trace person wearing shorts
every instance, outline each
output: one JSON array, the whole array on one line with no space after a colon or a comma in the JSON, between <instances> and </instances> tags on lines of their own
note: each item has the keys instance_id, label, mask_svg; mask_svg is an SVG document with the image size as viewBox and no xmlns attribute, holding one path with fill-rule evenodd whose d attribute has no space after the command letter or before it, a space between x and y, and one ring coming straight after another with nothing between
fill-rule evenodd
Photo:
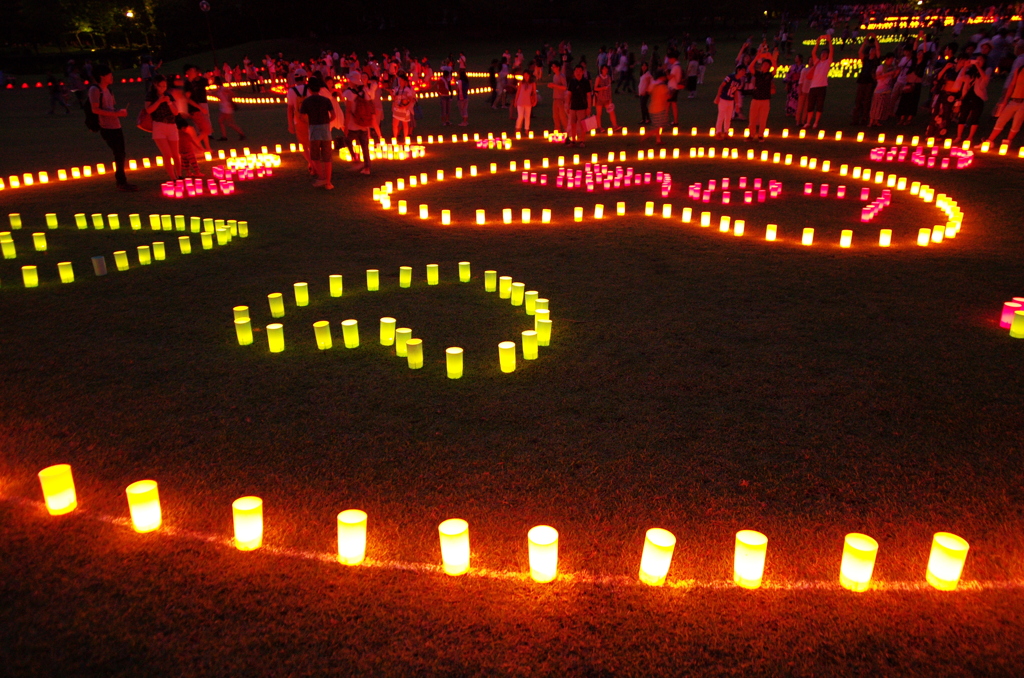
<instances>
[{"instance_id":1,"label":"person wearing shorts","mask_svg":"<svg viewBox=\"0 0 1024 678\"><path fill-rule=\"evenodd\" d=\"M810 87L807 98L807 119L803 127L817 129L822 115L828 83L828 76L834 57L834 46L830 35L822 35L818 39L812 53L812 60L816 59L811 76ZM823 40L827 42L828 50L827 56L817 54Z\"/></svg>"},{"instance_id":2,"label":"person wearing shorts","mask_svg":"<svg viewBox=\"0 0 1024 678\"><path fill-rule=\"evenodd\" d=\"M590 80L585 77L585 67L581 64L577 64L574 69L573 78L567 81L567 90L569 94L568 129L567 144L583 147L586 130L583 121L588 117L593 98L592 88Z\"/></svg>"},{"instance_id":3,"label":"person wearing shorts","mask_svg":"<svg viewBox=\"0 0 1024 678\"><path fill-rule=\"evenodd\" d=\"M335 188L331 182L333 144L331 130L331 122L335 116L333 104L324 94L325 90L324 85L318 78L311 78L308 85L310 93L301 104L299 111L309 129L309 140L310 160L316 173L316 179L312 185L317 188L322 187L329 191Z\"/></svg>"},{"instance_id":4,"label":"person wearing shorts","mask_svg":"<svg viewBox=\"0 0 1024 678\"><path fill-rule=\"evenodd\" d=\"M663 70L657 69L653 75L649 90L648 111L653 131L656 139L656 143L660 144L662 131L668 127L670 118L669 99L671 95L666 82L666 76ZM645 139L650 135L645 135Z\"/></svg>"},{"instance_id":5,"label":"person wearing shorts","mask_svg":"<svg viewBox=\"0 0 1024 678\"><path fill-rule=\"evenodd\" d=\"M362 151L363 164L355 169L364 175L370 175L369 125L363 124L357 121L356 110L356 101L360 98L373 102L375 93L371 88L368 92L368 86L363 86L363 74L357 70L349 73L348 86L343 93L346 104L345 127L349 144L358 144ZM356 154L352 152L352 158L356 159Z\"/></svg>"},{"instance_id":6,"label":"person wearing shorts","mask_svg":"<svg viewBox=\"0 0 1024 678\"><path fill-rule=\"evenodd\" d=\"M1012 120L1010 132L1003 142L1007 145L1011 144L1024 123L1024 68L1019 68L1016 72L1005 92L999 108L999 114L995 126L987 140L994 145L1006 125Z\"/></svg>"},{"instance_id":7,"label":"person wearing shorts","mask_svg":"<svg viewBox=\"0 0 1024 678\"><path fill-rule=\"evenodd\" d=\"M181 175L180 169L179 136L176 120L177 109L172 93L168 92L169 84L166 78L160 74L153 76L152 87L146 97L145 109L152 119L152 137L165 161L165 168L171 180L177 180Z\"/></svg>"}]
</instances>

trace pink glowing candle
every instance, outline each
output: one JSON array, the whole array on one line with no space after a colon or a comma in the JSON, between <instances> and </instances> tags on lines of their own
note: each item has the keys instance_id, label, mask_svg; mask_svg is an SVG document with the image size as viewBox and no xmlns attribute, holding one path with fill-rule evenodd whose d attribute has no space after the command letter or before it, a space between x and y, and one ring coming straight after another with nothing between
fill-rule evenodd
<instances>
[{"instance_id":1,"label":"pink glowing candle","mask_svg":"<svg viewBox=\"0 0 1024 678\"><path fill-rule=\"evenodd\" d=\"M826 183L822 183L820 187L820 191L819 193L820 197L828 197L830 189L830 185Z\"/></svg>"},{"instance_id":2,"label":"pink glowing candle","mask_svg":"<svg viewBox=\"0 0 1024 678\"><path fill-rule=\"evenodd\" d=\"M760 203L764 203L766 200L766 191L763 189L761 189L757 191L757 201Z\"/></svg>"},{"instance_id":3,"label":"pink glowing candle","mask_svg":"<svg viewBox=\"0 0 1024 678\"><path fill-rule=\"evenodd\" d=\"M811 195L813 192L813 184L811 183L805 183L804 190L804 194L807 195Z\"/></svg>"},{"instance_id":4,"label":"pink glowing candle","mask_svg":"<svg viewBox=\"0 0 1024 678\"><path fill-rule=\"evenodd\" d=\"M717 186L717 181L715 180L710 180L708 183L708 190L712 192L716 190Z\"/></svg>"},{"instance_id":5,"label":"pink glowing candle","mask_svg":"<svg viewBox=\"0 0 1024 678\"><path fill-rule=\"evenodd\" d=\"M730 184L730 179L727 177L722 179L722 188L724 189L728 189Z\"/></svg>"},{"instance_id":6,"label":"pink glowing candle","mask_svg":"<svg viewBox=\"0 0 1024 678\"><path fill-rule=\"evenodd\" d=\"M745 191L744 194L744 203L747 204L752 204L753 200L753 192L751 191Z\"/></svg>"},{"instance_id":7,"label":"pink glowing candle","mask_svg":"<svg viewBox=\"0 0 1024 678\"><path fill-rule=\"evenodd\" d=\"M862 188L860 194L860 199L861 201L865 201L869 200L869 198L870 192L868 188Z\"/></svg>"},{"instance_id":8,"label":"pink glowing candle","mask_svg":"<svg viewBox=\"0 0 1024 678\"><path fill-rule=\"evenodd\" d=\"M740 188L746 188L747 184L747 177L743 176L742 176L740 177L739 178L739 184L738 184Z\"/></svg>"},{"instance_id":9,"label":"pink glowing candle","mask_svg":"<svg viewBox=\"0 0 1024 678\"><path fill-rule=\"evenodd\" d=\"M756 189L760 189L762 186L762 179L760 178L755 178L753 181L753 188Z\"/></svg>"},{"instance_id":10,"label":"pink glowing candle","mask_svg":"<svg viewBox=\"0 0 1024 678\"><path fill-rule=\"evenodd\" d=\"M842 199L846 198L845 197L846 191L846 186L842 185L841 185L837 187L837 198Z\"/></svg>"},{"instance_id":11,"label":"pink glowing candle","mask_svg":"<svg viewBox=\"0 0 1024 678\"><path fill-rule=\"evenodd\" d=\"M731 191L722 191L722 205L726 205L730 204L731 196Z\"/></svg>"},{"instance_id":12,"label":"pink glowing candle","mask_svg":"<svg viewBox=\"0 0 1024 678\"><path fill-rule=\"evenodd\" d=\"M1014 301L1005 302L1003 306L1000 321L1000 327L1004 329L1010 329L1015 312L1022 309L1022 304Z\"/></svg>"}]
</instances>

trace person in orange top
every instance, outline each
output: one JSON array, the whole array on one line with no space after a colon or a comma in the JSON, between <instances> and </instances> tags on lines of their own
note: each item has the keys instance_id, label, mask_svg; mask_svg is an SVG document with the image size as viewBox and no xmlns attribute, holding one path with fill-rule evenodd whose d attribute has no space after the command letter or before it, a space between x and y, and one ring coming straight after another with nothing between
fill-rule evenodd
<instances>
[{"instance_id":1,"label":"person in orange top","mask_svg":"<svg viewBox=\"0 0 1024 678\"><path fill-rule=\"evenodd\" d=\"M652 127L655 131L656 143L661 144L662 129L669 126L670 104L671 91L667 84L667 76L663 70L659 69L655 73L653 81L649 89L650 99L648 103L648 111L650 115Z\"/></svg>"},{"instance_id":2,"label":"person in orange top","mask_svg":"<svg viewBox=\"0 0 1024 678\"><path fill-rule=\"evenodd\" d=\"M1005 93L999 105L1001 109L994 128L987 140L991 144L995 144L996 140L1008 122L1012 119L1011 129L1005 140L1007 146L1011 143L1021 128L1024 121L1024 68L1018 69L1012 82L1006 89Z\"/></svg>"}]
</instances>

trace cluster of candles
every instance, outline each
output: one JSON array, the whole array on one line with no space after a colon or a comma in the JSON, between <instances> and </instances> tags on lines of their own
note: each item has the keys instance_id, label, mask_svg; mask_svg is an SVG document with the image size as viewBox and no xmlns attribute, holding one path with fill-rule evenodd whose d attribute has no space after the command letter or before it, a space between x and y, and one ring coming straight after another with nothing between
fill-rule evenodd
<instances>
[{"instance_id":1,"label":"cluster of candles","mask_svg":"<svg viewBox=\"0 0 1024 678\"><path fill-rule=\"evenodd\" d=\"M912 149L908 146L894 146L889 148L883 147L873 148L869 154L871 160L877 162L905 162L909 156L913 164L920 167L934 168L938 165L940 169L946 170L952 167L959 170L969 168L973 162L975 154L971 149L950 148L949 157L939 158L939 147L928 148L921 146L917 146Z\"/></svg>"},{"instance_id":2,"label":"cluster of candles","mask_svg":"<svg viewBox=\"0 0 1024 678\"><path fill-rule=\"evenodd\" d=\"M149 214L149 222L152 231L190 231L199 234L202 248L209 250L216 245L226 245L235 237L248 237L248 223L245 221L190 217L187 225L185 215L169 215ZM95 213L88 216L84 213L76 213L74 217L77 230L88 230L90 222L95 230L119 230L121 226L121 215ZM137 247L139 265L148 265L166 259L166 246L163 241ZM0 249L4 259L17 259L17 249L10 231L0 232ZM34 265L21 266L23 286L27 288L38 287L40 282L38 267ZM60 283L70 283L75 281L73 265L69 262L59 262L57 266ZM105 255L96 255L90 259L95 275L102 276L108 273ZM130 266L127 251L115 251L113 257L117 271L126 271ZM35 252L47 251L48 245L45 232L36 232L31 235ZM192 254L192 242L190 236L184 235L178 238L180 254ZM128 220L131 230L142 231L142 219L140 214L128 214ZM57 213L46 213L45 218L47 229L54 230L60 228ZM10 213L8 217L12 230L20 230L23 226L21 213Z\"/></svg>"},{"instance_id":3,"label":"cluster of candles","mask_svg":"<svg viewBox=\"0 0 1024 678\"><path fill-rule=\"evenodd\" d=\"M764 203L767 198L778 198L782 192L782 182L770 178L767 184L767 189L763 188L764 184L762 178L754 178L752 182L748 184L748 177L742 176L738 178L737 187L743 191L743 204L752 204L756 198L757 203ZM721 189L721 204L726 205L731 204L730 178L724 177L720 183L715 180L710 180L705 188L701 181L688 186L688 197L694 200L698 200L704 203L710 203L713 195L717 190ZM749 184L752 190L746 190Z\"/></svg>"},{"instance_id":4,"label":"cluster of candles","mask_svg":"<svg viewBox=\"0 0 1024 678\"><path fill-rule=\"evenodd\" d=\"M891 191L888 189L883 189L880 195L867 205L861 209L861 223L867 223L874 219L883 209L891 204ZM869 197L867 188L863 188L861 192L861 199L865 200Z\"/></svg>"},{"instance_id":5,"label":"cluster of candles","mask_svg":"<svg viewBox=\"0 0 1024 678\"><path fill-rule=\"evenodd\" d=\"M497 139L489 137L485 139L480 139L475 142L476 148L480 149L495 150L505 150L507 151L512 149L512 142L509 138Z\"/></svg>"},{"instance_id":6,"label":"cluster of candles","mask_svg":"<svg viewBox=\"0 0 1024 678\"><path fill-rule=\"evenodd\" d=\"M1000 327L1004 329L1009 329L1010 337L1024 339L1024 297L1015 297L1003 304L1000 317Z\"/></svg>"},{"instance_id":7,"label":"cluster of candles","mask_svg":"<svg viewBox=\"0 0 1024 678\"><path fill-rule=\"evenodd\" d=\"M243 155L239 156L233 155L229 158L225 158L225 165L228 170L259 169L271 169L280 167L281 163L280 150L280 145L278 145L278 153L271 153L267 152L267 147L264 146L261 153L250 153L248 148L243 149Z\"/></svg>"},{"instance_id":8,"label":"cluster of candles","mask_svg":"<svg viewBox=\"0 0 1024 678\"><path fill-rule=\"evenodd\" d=\"M927 583L939 591L955 591L958 587L969 550L968 542L955 534L939 531L933 535L925 577ZM854 593L871 590L879 546L876 540L866 534L850 533L845 536L839 568L838 584ZM758 589L763 585L768 548L768 536L755 530L741 530L735 534L733 565L733 584L744 589ZM673 533L662 528L651 528L646 531L637 572L637 581L650 586L663 586L668 580L677 541ZM438 525L439 548L442 571L451 576L463 575L473 570L468 521L451 517ZM548 583L558 579L559 533L555 527L539 524L526 532L530 578L537 583ZM126 495L131 525L137 533L151 533L161 528L163 518L157 480L145 479L127 485ZM346 509L337 514L337 559L342 565L357 566L366 560L368 514L360 509ZM232 514L234 546L241 551L252 551L263 547L264 524L263 499L255 496L244 496L232 502ZM46 508L51 516L67 515L78 508L78 499L71 467L67 464L57 464L41 470L38 475Z\"/></svg>"},{"instance_id":9,"label":"cluster of candles","mask_svg":"<svg viewBox=\"0 0 1024 678\"><path fill-rule=\"evenodd\" d=\"M161 184L162 196L170 198L199 197L204 195L204 179L185 178L174 181L168 181ZM208 195L213 196L221 195L228 196L235 194L234 180L219 179L207 179L206 183Z\"/></svg>"},{"instance_id":10,"label":"cluster of candles","mask_svg":"<svg viewBox=\"0 0 1024 678\"><path fill-rule=\"evenodd\" d=\"M527 315L534 317L534 328L522 332L521 351L524 360L537 360L540 347L549 347L552 334L552 324L548 299L539 297L539 291L526 289L525 283L514 281L511 276L498 276L497 271L487 269L484 273L484 288L486 292L497 292L500 299L507 299L513 307L522 307ZM380 318L379 340L382 346L394 346L396 356L406 358L409 369L423 369L424 363L422 339L412 337L413 329L398 327L395 317ZM249 307L242 305L233 308L236 338L240 346L253 345L253 336ZM499 365L502 372L509 373L516 371L517 345L512 341L505 341L498 344ZM448 379L460 379L463 375L463 348L450 346L446 351L446 366ZM281 353L285 348L283 323L272 323L265 326L270 353ZM333 349L333 339L329 321L323 320L313 323L315 339L319 350ZM357 319L349 319L341 322L345 348L352 349L360 347L358 323ZM285 317L284 294L270 293L268 299L271 316L276 319ZM295 305L302 308L310 304L309 286L305 281L293 284ZM366 274L366 287L368 292L380 292L380 269L367 269ZM343 275L330 275L329 280L329 293L332 298L343 297ZM428 264L426 268L426 282L428 286L440 285L440 268L438 264ZM413 280L413 269L409 266L401 266L399 270L399 288L411 288ZM469 283L472 277L471 262L458 262L459 283Z\"/></svg>"},{"instance_id":11,"label":"cluster of candles","mask_svg":"<svg viewBox=\"0 0 1024 678\"><path fill-rule=\"evenodd\" d=\"M247 168L231 169L227 167L216 166L211 169L214 179L231 181L238 180L243 181L269 177L273 176L273 169L260 167L255 169Z\"/></svg>"},{"instance_id":12,"label":"cluster of candles","mask_svg":"<svg viewBox=\"0 0 1024 678\"><path fill-rule=\"evenodd\" d=\"M620 165L613 168L607 164L593 163L587 162L582 170L578 169L574 171L563 167L559 168L555 184L557 188L573 189L584 187L587 192L594 192L597 187L607 191L613 189L628 188L633 186L648 185L652 184L652 173L637 173L632 166L624 168ZM653 175L653 181L660 186L662 197L667 197L671 190L672 182L671 173L659 171Z\"/></svg>"},{"instance_id":13,"label":"cluster of candles","mask_svg":"<svg viewBox=\"0 0 1024 678\"><path fill-rule=\"evenodd\" d=\"M373 144L372 140L369 147L371 160L403 160L421 158L425 157L426 153L425 145L402 144L394 143L390 144L384 143ZM363 153L361 146L355 146L354 148L344 147L338 150L340 160L351 162L355 159L362 163Z\"/></svg>"}]
</instances>

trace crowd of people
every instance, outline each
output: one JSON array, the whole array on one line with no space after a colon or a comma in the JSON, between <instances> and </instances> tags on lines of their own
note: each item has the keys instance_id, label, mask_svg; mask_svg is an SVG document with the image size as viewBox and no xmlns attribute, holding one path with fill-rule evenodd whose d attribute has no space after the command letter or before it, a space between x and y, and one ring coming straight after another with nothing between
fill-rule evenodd
<instances>
[{"instance_id":1,"label":"crowd of people","mask_svg":"<svg viewBox=\"0 0 1024 678\"><path fill-rule=\"evenodd\" d=\"M989 141L995 141L1008 125L1007 143L1016 137L1024 121L1024 48L1020 27L994 15L991 23L968 37L961 34L966 20L953 25L954 40L943 40L946 22L907 34L895 49L886 51L874 33L858 34L862 19L880 8L858 7L812 16L811 23L822 30L806 57L792 46L792 36L798 24L784 17L773 39L746 40L737 52L732 69L714 88L715 129L719 138L745 122L751 141L764 141L772 99L780 88L785 112L802 128L815 129L821 126L830 77L839 49L853 46L859 63L851 124L857 126L910 125L922 110L928 111L927 135L974 142L993 83L1001 79L1002 87L991 113L996 119ZM259 92L285 90L287 129L301 146L314 187L333 188L331 158L338 143L351 146L357 173L370 174L370 140L409 139L425 115L423 93L437 97L441 125L469 125L469 79L465 54L447 55L435 71L428 58L411 56L408 50L358 55L325 50L317 57L303 61L267 55L257 64L247 57L234 67L227 63L206 72L188 65L181 76L163 76L158 63L145 59L141 73L148 94L137 124L151 132L170 178L202 176L196 159L215 139L210 106L216 101L221 141L232 131L246 138L234 118L234 94L243 82ZM616 107L614 95L635 98L639 122L659 144L663 130L679 125L680 102L695 98L718 54L714 39L695 40L686 36L668 41L664 52L643 42L635 52L625 42L599 48L592 70L586 56L574 57L570 41L544 46L528 58L521 49L494 58L488 70L489 106L509 111L509 123L517 131L530 131L538 104L550 97L552 129L564 134L567 145L584 146L590 130L618 129L628 114ZM88 64L94 85L86 88L78 68L68 68L68 89L98 120L96 127L115 154L116 177L121 190L133 190L123 176L124 141L119 129L126 110L117 108L109 89L109 68ZM391 124L385 130L385 103L389 101ZM452 99L461 120L453 123ZM51 92L51 108L61 104Z\"/></svg>"}]
</instances>

